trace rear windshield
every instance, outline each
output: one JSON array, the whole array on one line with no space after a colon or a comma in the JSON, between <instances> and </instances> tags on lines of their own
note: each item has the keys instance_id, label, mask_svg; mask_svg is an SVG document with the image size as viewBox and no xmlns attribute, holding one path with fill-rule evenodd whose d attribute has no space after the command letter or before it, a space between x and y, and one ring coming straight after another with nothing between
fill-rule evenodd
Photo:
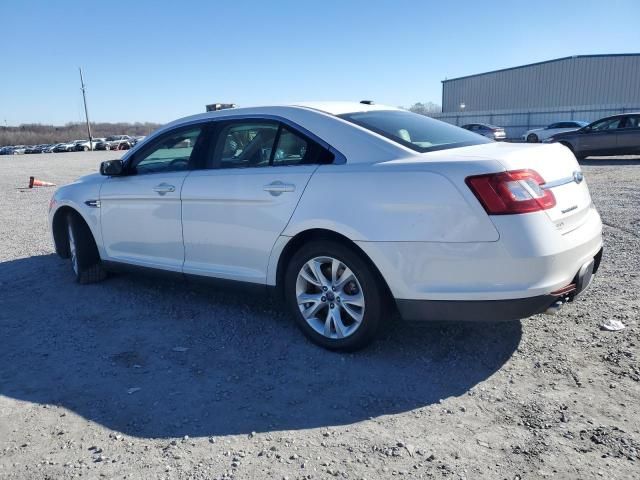
<instances>
[{"instance_id":1,"label":"rear windshield","mask_svg":"<svg viewBox=\"0 0 640 480\"><path fill-rule=\"evenodd\" d=\"M375 111L352 113L339 115L339 117L386 137L400 144L419 152L425 152L488 143L494 141L469 131L419 114L406 111L392 111Z\"/></svg>"}]
</instances>

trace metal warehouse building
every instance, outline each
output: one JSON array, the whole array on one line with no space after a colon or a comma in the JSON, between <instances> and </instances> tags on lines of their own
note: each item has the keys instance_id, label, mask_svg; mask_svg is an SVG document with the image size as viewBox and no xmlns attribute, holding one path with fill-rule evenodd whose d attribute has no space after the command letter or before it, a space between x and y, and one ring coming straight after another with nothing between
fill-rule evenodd
<instances>
[{"instance_id":1,"label":"metal warehouse building","mask_svg":"<svg viewBox=\"0 0 640 480\"><path fill-rule=\"evenodd\" d=\"M442 112L433 117L458 125L469 123L488 123L505 127L508 137L518 137L528 129L545 126L556 121L571 120L592 121L605 116L632 110L640 111L640 54L614 54L610 55L583 55L563 58L452 79L443 80Z\"/></svg>"}]
</instances>

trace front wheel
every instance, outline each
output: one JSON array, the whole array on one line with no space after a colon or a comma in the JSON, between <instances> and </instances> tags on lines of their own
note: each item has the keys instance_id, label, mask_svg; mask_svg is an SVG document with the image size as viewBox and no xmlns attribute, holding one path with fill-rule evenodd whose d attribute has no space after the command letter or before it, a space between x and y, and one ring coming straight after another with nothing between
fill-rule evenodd
<instances>
[{"instance_id":1,"label":"front wheel","mask_svg":"<svg viewBox=\"0 0 640 480\"><path fill-rule=\"evenodd\" d=\"M305 245L293 255L286 270L284 292L286 301L303 333L316 344L331 350L353 351L365 346L373 340L384 318L384 312L386 293L377 274L356 250L334 241L315 241Z\"/></svg>"},{"instance_id":2,"label":"front wheel","mask_svg":"<svg viewBox=\"0 0 640 480\"><path fill-rule=\"evenodd\" d=\"M89 228L82 218L78 214L72 213L67 216L67 235L69 246L69 254L71 261L72 269L77 282L81 284L95 283L103 280L106 276L106 272L102 267L99 254L92 234Z\"/></svg>"},{"instance_id":3,"label":"front wheel","mask_svg":"<svg viewBox=\"0 0 640 480\"><path fill-rule=\"evenodd\" d=\"M538 143L539 140L537 135L533 134L529 134L526 139L528 143Z\"/></svg>"}]
</instances>

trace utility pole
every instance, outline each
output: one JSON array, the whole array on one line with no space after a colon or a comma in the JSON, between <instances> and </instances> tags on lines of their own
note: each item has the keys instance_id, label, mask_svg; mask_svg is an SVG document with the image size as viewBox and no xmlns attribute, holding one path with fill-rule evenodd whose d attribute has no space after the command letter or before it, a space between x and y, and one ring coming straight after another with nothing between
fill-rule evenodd
<instances>
[{"instance_id":1,"label":"utility pole","mask_svg":"<svg viewBox=\"0 0 640 480\"><path fill-rule=\"evenodd\" d=\"M82 70L80 66L79 68L81 84L81 88L83 96L85 114L86 124L89 140L90 149L93 151L94 148L92 138L88 113L86 98L85 87L83 79Z\"/></svg>"}]
</instances>

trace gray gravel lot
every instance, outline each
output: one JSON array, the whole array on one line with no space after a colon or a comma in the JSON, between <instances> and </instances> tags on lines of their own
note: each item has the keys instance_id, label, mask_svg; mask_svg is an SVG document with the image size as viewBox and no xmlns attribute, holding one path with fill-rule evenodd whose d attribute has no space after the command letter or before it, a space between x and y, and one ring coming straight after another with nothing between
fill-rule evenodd
<instances>
[{"instance_id":1,"label":"gray gravel lot","mask_svg":"<svg viewBox=\"0 0 640 480\"><path fill-rule=\"evenodd\" d=\"M638 361L640 288L640 159L584 161L584 172L605 224L605 257L591 291L554 317L537 316L520 322L477 325L468 324L415 326L394 321L374 346L356 354L334 354L307 343L281 308L265 299L135 275L120 275L91 286L73 284L69 264L53 254L46 214L52 188L22 191L30 175L60 184L96 170L100 161L118 156L115 151L0 157L0 479L112 478L365 479L388 478L640 478L640 366ZM598 324L609 318L621 319L628 327L620 332L601 332Z\"/></svg>"}]
</instances>

